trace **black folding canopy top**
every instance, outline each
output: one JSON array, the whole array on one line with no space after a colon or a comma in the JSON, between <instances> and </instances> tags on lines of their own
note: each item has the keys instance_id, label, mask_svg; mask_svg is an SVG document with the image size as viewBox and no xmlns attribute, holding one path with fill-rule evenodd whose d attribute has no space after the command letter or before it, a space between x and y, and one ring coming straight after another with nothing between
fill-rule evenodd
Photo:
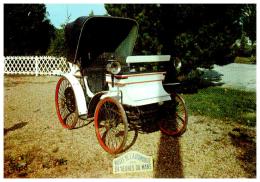
<instances>
[{"instance_id":1,"label":"black folding canopy top","mask_svg":"<svg viewBox=\"0 0 260 182\"><path fill-rule=\"evenodd\" d=\"M100 55L105 52L109 52L114 54L115 56L124 57L131 56L138 33L138 26L136 21L131 19L107 16L92 16L90 17L79 17L74 21L66 25L65 30L65 37L67 48L67 60L72 63L79 64L84 67L88 66L88 62L92 62L94 60Z\"/></svg>"}]
</instances>

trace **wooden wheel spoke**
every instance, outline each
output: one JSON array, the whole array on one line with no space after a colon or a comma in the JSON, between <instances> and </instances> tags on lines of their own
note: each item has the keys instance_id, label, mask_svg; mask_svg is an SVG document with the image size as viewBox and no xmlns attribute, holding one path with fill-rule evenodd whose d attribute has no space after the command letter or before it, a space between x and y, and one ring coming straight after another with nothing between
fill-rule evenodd
<instances>
[{"instance_id":1,"label":"wooden wheel spoke","mask_svg":"<svg viewBox=\"0 0 260 182\"><path fill-rule=\"evenodd\" d=\"M122 141L122 136L124 135L116 135L119 133L114 130L112 130L112 132L110 134L111 137L110 140L114 149L116 149L120 144Z\"/></svg>"},{"instance_id":2,"label":"wooden wheel spoke","mask_svg":"<svg viewBox=\"0 0 260 182\"><path fill-rule=\"evenodd\" d=\"M65 102L66 99L64 94L63 93L59 93L58 98L59 96L59 100L64 100Z\"/></svg>"},{"instance_id":3,"label":"wooden wheel spoke","mask_svg":"<svg viewBox=\"0 0 260 182\"><path fill-rule=\"evenodd\" d=\"M69 113L68 109L65 107L61 110L60 111L61 115L63 119L66 118L66 117Z\"/></svg>"},{"instance_id":4,"label":"wooden wheel spoke","mask_svg":"<svg viewBox=\"0 0 260 182\"><path fill-rule=\"evenodd\" d=\"M69 123L69 119L70 119L72 118L68 116L70 116L74 113L69 113L65 116L64 120L67 125Z\"/></svg>"},{"instance_id":5,"label":"wooden wheel spoke","mask_svg":"<svg viewBox=\"0 0 260 182\"><path fill-rule=\"evenodd\" d=\"M186 121L177 113L176 112L176 117L180 119L182 122L183 123Z\"/></svg>"}]
</instances>

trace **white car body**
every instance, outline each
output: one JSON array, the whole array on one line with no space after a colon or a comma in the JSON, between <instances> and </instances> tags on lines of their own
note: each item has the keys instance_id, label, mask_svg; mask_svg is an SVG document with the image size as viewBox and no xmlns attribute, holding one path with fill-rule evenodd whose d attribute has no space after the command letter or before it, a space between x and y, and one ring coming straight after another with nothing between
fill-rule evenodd
<instances>
[{"instance_id":1,"label":"white car body","mask_svg":"<svg viewBox=\"0 0 260 182\"><path fill-rule=\"evenodd\" d=\"M156 103L161 103L165 101L171 100L170 94L165 91L163 87L162 82L165 78L166 72L151 72L147 73L132 73L124 75L116 76L114 78L114 83L112 87L112 79L111 74L106 74L106 82L108 83L109 89L100 99L107 97L113 97L119 100L123 105L134 106L139 106ZM80 83L76 77L81 77L77 65L70 64L71 68L71 72L62 76L66 77L70 81L74 91L77 103L79 115L87 115L87 108L86 103L85 94L82 87ZM138 63L161 62L170 61L170 55L157 55L155 56L128 56L125 63L132 64ZM91 98L96 94L92 93L88 87L87 80L87 76L83 76L86 88L87 95Z\"/></svg>"}]
</instances>

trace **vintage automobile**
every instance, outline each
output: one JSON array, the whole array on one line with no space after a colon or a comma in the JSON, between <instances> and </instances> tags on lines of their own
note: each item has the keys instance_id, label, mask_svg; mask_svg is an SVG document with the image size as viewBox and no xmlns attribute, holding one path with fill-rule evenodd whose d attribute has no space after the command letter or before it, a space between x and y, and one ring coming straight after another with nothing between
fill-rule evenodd
<instances>
[{"instance_id":1,"label":"vintage automobile","mask_svg":"<svg viewBox=\"0 0 260 182\"><path fill-rule=\"evenodd\" d=\"M67 48L67 59L71 69L70 73L62 75L57 84L55 95L55 101L57 114L60 122L64 128L71 129L75 128L79 120L93 119L94 123L97 139L103 149L112 154L116 154L123 151L126 144L129 128L129 122L137 118L154 117L158 122L158 126L163 133L172 136L180 136L186 129L188 119L186 107L184 101L178 94L165 92L165 85L170 86L176 83L164 83L165 77L167 73L162 65L171 59L171 55L132 55L134 47L138 34L138 25L136 21L132 19L107 16L92 16L90 17L80 17L73 22L67 24L65 28L65 36Z\"/></svg>"}]
</instances>

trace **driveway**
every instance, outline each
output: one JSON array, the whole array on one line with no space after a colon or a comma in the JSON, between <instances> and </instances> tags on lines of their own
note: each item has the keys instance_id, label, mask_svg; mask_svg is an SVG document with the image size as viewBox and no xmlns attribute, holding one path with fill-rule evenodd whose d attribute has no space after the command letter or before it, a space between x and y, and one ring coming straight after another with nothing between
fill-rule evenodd
<instances>
[{"instance_id":1,"label":"driveway","mask_svg":"<svg viewBox=\"0 0 260 182\"><path fill-rule=\"evenodd\" d=\"M234 88L249 91L256 91L256 65L246 64L242 64L233 63L226 65L222 66L214 65L214 68L211 70L204 70L205 72L204 76L205 75L209 80L210 78L208 77L214 78L218 77L222 78L217 82L223 84L222 86L225 87Z\"/></svg>"},{"instance_id":2,"label":"driveway","mask_svg":"<svg viewBox=\"0 0 260 182\"><path fill-rule=\"evenodd\" d=\"M161 134L155 123L147 122L128 131L128 137L126 145L129 149L125 152L132 151L137 151L149 156L153 156L153 161L154 167L153 171L131 173L113 174L113 159L119 156L107 154L99 144L95 134L95 128L92 122L86 120L82 121L85 126L70 130L63 129L59 122L56 112L54 99L55 93L55 88L59 77L39 76L4 76L4 134L3 138L4 148L4 177L9 178L103 178L146 178L172 178L173 182L177 178L256 178L255 128L244 128L249 131L242 135L242 128L240 133L240 125L229 120L221 120L198 115L194 116L190 114L186 132L180 137L171 137ZM248 140L249 136L253 138Z\"/></svg>"}]
</instances>

